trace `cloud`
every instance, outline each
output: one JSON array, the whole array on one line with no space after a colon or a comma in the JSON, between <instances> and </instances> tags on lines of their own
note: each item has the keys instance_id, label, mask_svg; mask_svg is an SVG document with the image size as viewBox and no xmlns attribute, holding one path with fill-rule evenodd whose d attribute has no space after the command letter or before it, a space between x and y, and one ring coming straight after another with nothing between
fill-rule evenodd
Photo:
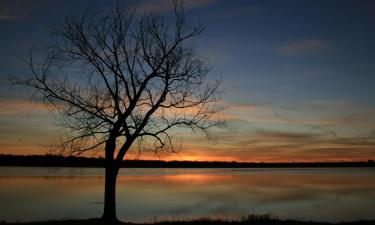
<instances>
[{"instance_id":1,"label":"cloud","mask_svg":"<svg viewBox=\"0 0 375 225\"><path fill-rule=\"evenodd\" d=\"M162 0L156 1L152 0L148 0L148 1L141 2L141 3L138 7L138 11L141 12L165 12L169 11L173 9L172 1L168 0ZM209 5L214 3L218 0L190 0L188 1L184 1L184 5L185 9L190 9L197 8Z\"/></svg>"},{"instance_id":2,"label":"cloud","mask_svg":"<svg viewBox=\"0 0 375 225\"><path fill-rule=\"evenodd\" d=\"M252 5L248 5L244 6L242 5L239 7L231 8L229 9L227 8L219 13L219 16L226 17L231 17L244 15L248 15L248 14L253 12L257 9Z\"/></svg>"},{"instance_id":3,"label":"cloud","mask_svg":"<svg viewBox=\"0 0 375 225\"><path fill-rule=\"evenodd\" d=\"M8 21L13 21L29 19L34 13L38 6L43 0L26 0L28 1L22 0L0 0L0 22L1 20Z\"/></svg>"},{"instance_id":4,"label":"cloud","mask_svg":"<svg viewBox=\"0 0 375 225\"><path fill-rule=\"evenodd\" d=\"M287 103L283 105L279 112L274 112L274 116L289 124L297 124L309 126L313 129L318 129L317 125L323 128L331 126L343 127L344 126L359 127L363 129L375 129L375 109L373 106L365 105L359 103L339 100L321 100L319 101L307 101Z\"/></svg>"},{"instance_id":5,"label":"cloud","mask_svg":"<svg viewBox=\"0 0 375 225\"><path fill-rule=\"evenodd\" d=\"M369 134L358 137L353 136L349 137L337 137L324 131L309 132L308 129L288 131L268 129L252 128L254 129L221 132L214 135L217 139L217 143L213 145L207 146L202 145L205 137L187 138L182 148L181 154L177 155L171 155L168 157L183 160L206 160L235 161L280 162L303 161L365 161L373 156L375 152L375 139L374 135Z\"/></svg>"},{"instance_id":6,"label":"cloud","mask_svg":"<svg viewBox=\"0 0 375 225\"><path fill-rule=\"evenodd\" d=\"M0 100L0 116L4 117L7 116L24 115L27 113L33 112L40 113L46 113L52 111L42 103L34 103L28 100Z\"/></svg>"},{"instance_id":7,"label":"cloud","mask_svg":"<svg viewBox=\"0 0 375 225\"><path fill-rule=\"evenodd\" d=\"M29 155L36 154L45 154L45 149L39 145L34 145L26 144L28 145L17 143L8 143L1 140L0 143L0 153L3 154L15 154L26 155L31 154Z\"/></svg>"},{"instance_id":8,"label":"cloud","mask_svg":"<svg viewBox=\"0 0 375 225\"><path fill-rule=\"evenodd\" d=\"M329 43L325 41L317 39L305 39L307 40L303 40L292 42L291 42L280 48L280 53L284 55L291 56L309 56L318 54L329 49L330 47Z\"/></svg>"},{"instance_id":9,"label":"cloud","mask_svg":"<svg viewBox=\"0 0 375 225\"><path fill-rule=\"evenodd\" d=\"M255 132L255 136L257 137L261 137L270 140L281 140L288 141L307 140L315 140L322 135L318 134L312 133L302 133L290 132L270 131L262 130L258 130Z\"/></svg>"}]
</instances>

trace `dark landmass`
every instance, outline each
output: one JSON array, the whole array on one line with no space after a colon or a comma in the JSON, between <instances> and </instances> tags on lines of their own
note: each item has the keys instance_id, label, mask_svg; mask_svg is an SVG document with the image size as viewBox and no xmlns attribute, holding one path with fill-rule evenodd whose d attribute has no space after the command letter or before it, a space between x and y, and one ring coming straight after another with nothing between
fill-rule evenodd
<instances>
[{"instance_id":1,"label":"dark landmass","mask_svg":"<svg viewBox=\"0 0 375 225\"><path fill-rule=\"evenodd\" d=\"M241 220L232 220L234 221L226 220L220 220L200 219L194 220L172 221L158 221L147 223L135 223L123 222L107 223L99 219L77 220L68 220L52 221L32 222L12 223L0 222L0 225L188 225L205 224L212 225L216 224L223 225L232 225L236 224L241 225L375 225L375 220L367 220L352 222L327 223L325 222L301 221L293 220L283 220L275 218L270 217L256 216L252 216Z\"/></svg>"},{"instance_id":2,"label":"dark landmass","mask_svg":"<svg viewBox=\"0 0 375 225\"><path fill-rule=\"evenodd\" d=\"M121 164L121 168L303 168L326 167L375 167L375 163L372 159L365 162L303 162L281 163L265 163L243 162L222 162L214 161L210 162L206 161L172 161L150 160L124 160ZM29 155L25 156L21 155L8 155L0 154L0 166L11 166L44 167L77 167L100 168L104 168L104 158L75 157L71 156L63 157L65 156L49 155Z\"/></svg>"}]
</instances>

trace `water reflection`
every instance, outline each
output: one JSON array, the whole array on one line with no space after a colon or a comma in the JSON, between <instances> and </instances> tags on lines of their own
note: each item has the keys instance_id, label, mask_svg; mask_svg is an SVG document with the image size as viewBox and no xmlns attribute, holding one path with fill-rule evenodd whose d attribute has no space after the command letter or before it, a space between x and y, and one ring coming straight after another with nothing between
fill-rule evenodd
<instances>
[{"instance_id":1,"label":"water reflection","mask_svg":"<svg viewBox=\"0 0 375 225\"><path fill-rule=\"evenodd\" d=\"M320 169L304 170L268 169L264 170L196 169L130 169L122 170L118 179L117 196L119 218L128 221L143 221L152 220L156 217L160 219L171 219L204 217L239 218L250 213L259 214L270 213L282 218L291 218L309 220L340 221L345 220L372 219L375 208L375 169ZM70 175L63 171L53 173L44 171L30 171L37 168L17 168L19 172L6 173L7 168L0 168L0 206L1 214L0 219L11 221L18 220L32 220L97 217L101 215L103 188L103 171L99 169L86 169L74 175Z\"/></svg>"}]
</instances>

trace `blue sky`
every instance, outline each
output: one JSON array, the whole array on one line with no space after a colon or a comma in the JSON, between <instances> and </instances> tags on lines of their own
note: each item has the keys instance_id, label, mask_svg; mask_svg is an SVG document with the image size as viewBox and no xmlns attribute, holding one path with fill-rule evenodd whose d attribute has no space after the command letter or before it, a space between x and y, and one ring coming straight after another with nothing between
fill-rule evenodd
<instances>
[{"instance_id":1,"label":"blue sky","mask_svg":"<svg viewBox=\"0 0 375 225\"><path fill-rule=\"evenodd\" d=\"M207 57L211 65L210 76L222 76L224 93L223 104L230 107L221 113L228 121L228 129L216 131L217 144L209 146L202 137L193 135L185 137L183 152L173 158L203 160L207 159L256 161L363 160L375 157L375 41L375 1L295 1L195 0L185 2L189 20L205 22L207 29L195 42L199 55ZM10 75L23 76L28 73L27 67L18 57L26 57L31 47L45 44L52 40L47 29L65 16L81 14L91 3L100 8L112 8L114 1L76 1L20 0L8 1L0 0L0 106L0 153L18 153L22 154L43 153L43 146L54 140L53 117L41 106L28 104L28 94L17 89L10 89L6 79ZM138 1L138 8L148 10L167 15L171 8L170 1ZM131 4L135 1L124 1L124 4Z\"/></svg>"}]
</instances>

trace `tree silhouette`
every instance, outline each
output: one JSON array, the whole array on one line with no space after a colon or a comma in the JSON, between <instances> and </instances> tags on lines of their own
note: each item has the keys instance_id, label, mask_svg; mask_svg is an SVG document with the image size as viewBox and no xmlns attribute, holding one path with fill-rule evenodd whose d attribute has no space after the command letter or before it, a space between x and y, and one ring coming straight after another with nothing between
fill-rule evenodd
<instances>
[{"instance_id":1,"label":"tree silhouette","mask_svg":"<svg viewBox=\"0 0 375 225\"><path fill-rule=\"evenodd\" d=\"M64 153L79 154L92 150L104 149L105 163L105 179L104 212L102 218L108 221L116 221L115 192L117 175L122 161L131 147L140 144L152 145L155 151L164 150L173 151L173 132L183 127L201 131L207 135L207 129L218 124L210 118L217 112L218 91L219 81L207 79L208 66L205 59L197 56L192 40L204 30L204 24L191 25L187 22L182 4L174 2L174 19L170 19L150 13L140 14L134 9L125 9L118 6L113 10L107 11L90 8L80 17L68 17L51 31L55 39L54 45L46 47L42 52L43 59L37 61L31 52L28 62L32 73L28 79L15 79L12 83L32 88L44 103L58 112L60 123L67 131L60 146Z\"/></svg>"}]
</instances>

